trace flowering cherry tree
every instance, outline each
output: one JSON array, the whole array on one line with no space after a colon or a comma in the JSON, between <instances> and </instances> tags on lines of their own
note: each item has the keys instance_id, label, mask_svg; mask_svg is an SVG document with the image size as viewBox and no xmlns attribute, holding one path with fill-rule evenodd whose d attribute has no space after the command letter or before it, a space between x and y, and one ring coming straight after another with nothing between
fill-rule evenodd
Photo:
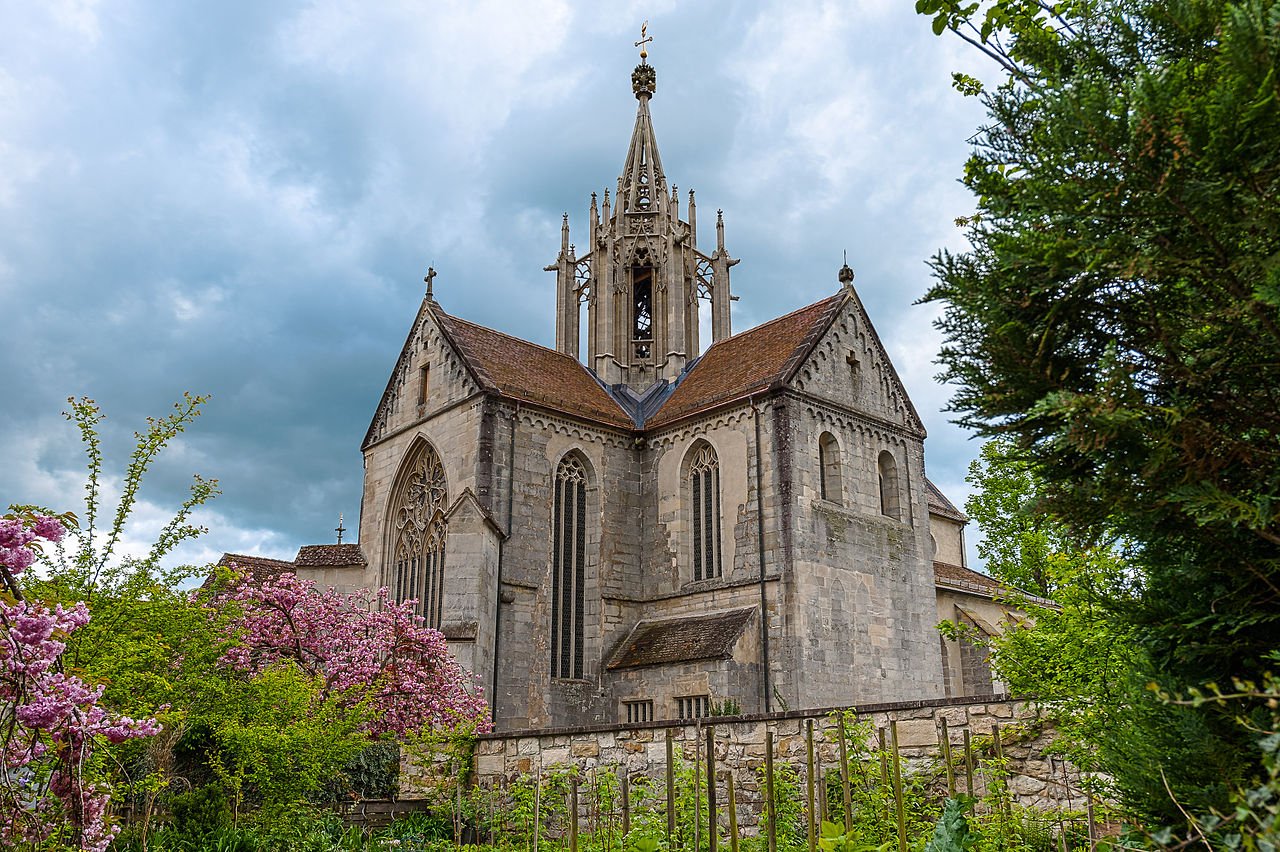
<instances>
[{"instance_id":1,"label":"flowering cherry tree","mask_svg":"<svg viewBox=\"0 0 1280 852\"><path fill-rule=\"evenodd\" d=\"M118 829L105 820L110 791L94 774L92 762L95 746L103 742L118 743L160 732L155 720L113 716L98 704L104 690L62 670L61 659L69 635L89 622L89 611L83 602L67 607L26 600L18 579L33 564L40 541L59 542L65 530L59 518L21 512L0 518L0 839L9 844L69 843L74 849L104 851Z\"/></svg>"},{"instance_id":2,"label":"flowering cherry tree","mask_svg":"<svg viewBox=\"0 0 1280 852\"><path fill-rule=\"evenodd\" d=\"M389 734L399 737L462 725L487 730L489 726L485 702L474 679L450 654L441 632L425 627L410 603L393 603L384 587L374 594L366 591L343 594L332 589L318 590L314 583L287 572L258 582L238 573L229 587L213 597L210 605L221 610L229 605L238 613L226 622L227 647L219 662L237 670L260 673L283 660L290 660L321 681L325 693L338 698L342 705L367 712L364 730L373 737Z\"/></svg>"}]
</instances>

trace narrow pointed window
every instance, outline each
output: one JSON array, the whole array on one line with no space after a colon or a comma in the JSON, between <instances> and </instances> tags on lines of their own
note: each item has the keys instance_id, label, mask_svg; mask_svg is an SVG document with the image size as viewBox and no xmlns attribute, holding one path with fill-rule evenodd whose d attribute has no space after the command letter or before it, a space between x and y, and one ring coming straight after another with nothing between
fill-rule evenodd
<instances>
[{"instance_id":1,"label":"narrow pointed window","mask_svg":"<svg viewBox=\"0 0 1280 852\"><path fill-rule=\"evenodd\" d=\"M423 444L412 458L402 479L392 516L393 565L392 578L395 596L398 601L414 600L416 612L421 615L428 626L439 627L442 621L446 528L444 514L447 507L447 488L443 467L438 456L430 446Z\"/></svg>"},{"instance_id":2,"label":"narrow pointed window","mask_svg":"<svg viewBox=\"0 0 1280 852\"><path fill-rule=\"evenodd\" d=\"M692 549L693 577L695 581L714 578L722 576L720 499L720 483L718 458L710 444L702 443L694 450L689 469L688 480L692 526Z\"/></svg>"},{"instance_id":3,"label":"narrow pointed window","mask_svg":"<svg viewBox=\"0 0 1280 852\"><path fill-rule=\"evenodd\" d=\"M552 545L552 578L551 673L554 678L584 678L585 638L585 623L587 471L582 460L575 455L568 455L558 465L554 483Z\"/></svg>"},{"instance_id":4,"label":"narrow pointed window","mask_svg":"<svg viewBox=\"0 0 1280 852\"><path fill-rule=\"evenodd\" d=\"M653 332L653 314L652 295L654 271L652 267L638 267L634 268L632 273L633 287L633 348L635 360L644 362L649 360L652 354Z\"/></svg>"},{"instance_id":5,"label":"narrow pointed window","mask_svg":"<svg viewBox=\"0 0 1280 852\"><path fill-rule=\"evenodd\" d=\"M901 519L898 475L896 462L893 455L887 451L881 451L878 461L878 470L881 514L896 519Z\"/></svg>"},{"instance_id":6,"label":"narrow pointed window","mask_svg":"<svg viewBox=\"0 0 1280 852\"><path fill-rule=\"evenodd\" d=\"M819 439L819 477L820 492L822 499L834 502L842 502L841 462L839 445L832 433L824 432Z\"/></svg>"}]
</instances>

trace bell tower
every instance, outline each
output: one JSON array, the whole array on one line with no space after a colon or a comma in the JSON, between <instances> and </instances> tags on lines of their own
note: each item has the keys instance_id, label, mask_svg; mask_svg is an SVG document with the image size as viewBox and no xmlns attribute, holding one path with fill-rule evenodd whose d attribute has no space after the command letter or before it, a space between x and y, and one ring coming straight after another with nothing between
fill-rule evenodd
<instances>
[{"instance_id":1,"label":"bell tower","mask_svg":"<svg viewBox=\"0 0 1280 852\"><path fill-rule=\"evenodd\" d=\"M625 163L612 198L606 187L601 204L593 192L589 210L588 251L579 257L570 241L568 214L563 219L559 257L545 269L557 272L556 348L582 361L608 385L624 385L641 393L657 382L674 380L699 352L699 308L702 300L710 302L712 343L731 334L729 268L738 262L725 251L723 216L718 211L716 250L708 256L697 248L695 197L692 189L688 194L687 215L681 219L677 187L667 185L648 107L656 89L656 69L647 64L646 37L642 27L641 61L632 74L632 88L639 105ZM580 339L580 310L585 303L588 312L585 354Z\"/></svg>"}]
</instances>

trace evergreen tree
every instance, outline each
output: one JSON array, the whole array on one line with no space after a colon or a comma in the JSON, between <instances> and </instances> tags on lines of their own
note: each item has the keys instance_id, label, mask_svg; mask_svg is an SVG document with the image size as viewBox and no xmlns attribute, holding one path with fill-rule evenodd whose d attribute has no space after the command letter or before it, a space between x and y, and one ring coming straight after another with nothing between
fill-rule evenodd
<instances>
[{"instance_id":1,"label":"evergreen tree","mask_svg":"<svg viewBox=\"0 0 1280 852\"><path fill-rule=\"evenodd\" d=\"M988 435L1004 435L1041 476L1041 503L1084 540L1115 535L1141 592L1115 614L1139 648L1149 677L1171 690L1259 675L1280 633L1280 242L1280 5L1276 0L1000 0L988 4L919 0L916 8L999 63L1005 80L988 93L972 78L956 75L957 88L983 97L989 113L963 177L977 197L977 212L965 219L971 250L937 255L928 301L944 302L945 376L961 386L953 404L962 421ZM1232 774L1256 768L1232 721L1207 708L1173 723L1168 714L1146 705L1133 718L1131 757L1159 788L1161 771L1184 804L1212 800ZM1164 817L1176 814L1163 791L1152 790L1135 804ZM1213 754L1217 785L1205 781L1204 754Z\"/></svg>"}]
</instances>

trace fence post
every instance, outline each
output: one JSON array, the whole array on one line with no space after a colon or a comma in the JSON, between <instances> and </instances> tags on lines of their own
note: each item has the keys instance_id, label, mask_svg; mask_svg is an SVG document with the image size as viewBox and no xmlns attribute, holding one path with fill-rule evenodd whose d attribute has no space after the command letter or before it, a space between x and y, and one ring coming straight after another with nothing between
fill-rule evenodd
<instances>
[{"instance_id":1,"label":"fence post","mask_svg":"<svg viewBox=\"0 0 1280 852\"><path fill-rule=\"evenodd\" d=\"M888 751L886 740L886 728L877 726L878 744L878 750L880 769L880 781L881 789L890 788L890 784L887 755ZM886 799L886 818L891 817L891 806L888 799Z\"/></svg>"},{"instance_id":2,"label":"fence post","mask_svg":"<svg viewBox=\"0 0 1280 852\"><path fill-rule=\"evenodd\" d=\"M675 803L674 780L674 756L673 733L672 728L666 728L665 733L666 757L666 785L667 807L667 839L669 845L675 845Z\"/></svg>"},{"instance_id":3,"label":"fence post","mask_svg":"<svg viewBox=\"0 0 1280 852\"><path fill-rule=\"evenodd\" d=\"M765 735L766 802L768 852L776 852L776 808L774 796L773 751L774 742L772 730L766 730Z\"/></svg>"},{"instance_id":4,"label":"fence post","mask_svg":"<svg viewBox=\"0 0 1280 852\"><path fill-rule=\"evenodd\" d=\"M905 805L903 799L898 735L897 733L896 720L890 720L890 733L893 756L893 784L895 803L897 814L899 848L900 852L906 852L907 848L905 817Z\"/></svg>"},{"instance_id":5,"label":"fence post","mask_svg":"<svg viewBox=\"0 0 1280 852\"><path fill-rule=\"evenodd\" d=\"M844 832L850 832L852 824L852 808L845 723L844 711L840 711L838 715L838 735L841 783L843 796L844 812Z\"/></svg>"},{"instance_id":6,"label":"fence post","mask_svg":"<svg viewBox=\"0 0 1280 852\"><path fill-rule=\"evenodd\" d=\"M966 726L963 733L963 742L965 757L966 789L967 794L971 797L974 795L974 787L973 772L974 764L972 752L971 735L971 730Z\"/></svg>"},{"instance_id":7,"label":"fence post","mask_svg":"<svg viewBox=\"0 0 1280 852\"><path fill-rule=\"evenodd\" d=\"M814 778L815 764L814 725L813 719L808 719L806 726L806 798L808 852L816 852L815 809L815 782Z\"/></svg>"},{"instance_id":8,"label":"fence post","mask_svg":"<svg viewBox=\"0 0 1280 852\"><path fill-rule=\"evenodd\" d=\"M694 724L694 735L693 739L695 755L694 775L692 785L692 791L694 799L694 829L693 846L694 852L699 852L701 845L702 812L701 807L702 803L701 790L701 739L700 735L701 729L700 722L695 719Z\"/></svg>"},{"instance_id":9,"label":"fence post","mask_svg":"<svg viewBox=\"0 0 1280 852\"><path fill-rule=\"evenodd\" d=\"M707 800L709 852L717 852L717 820L716 785L716 765L714 735L714 726L710 725L705 728L707 784Z\"/></svg>"},{"instance_id":10,"label":"fence post","mask_svg":"<svg viewBox=\"0 0 1280 852\"><path fill-rule=\"evenodd\" d=\"M622 772L620 786L622 813L622 833L624 838L630 831L630 805L629 782L629 774L624 766Z\"/></svg>"},{"instance_id":11,"label":"fence post","mask_svg":"<svg viewBox=\"0 0 1280 852\"><path fill-rule=\"evenodd\" d=\"M569 852L578 852L579 806L579 792L578 779L576 773L570 778L570 798L569 807L570 811L569 832Z\"/></svg>"},{"instance_id":12,"label":"fence post","mask_svg":"<svg viewBox=\"0 0 1280 852\"><path fill-rule=\"evenodd\" d=\"M533 813L534 827L532 842L533 852L538 852L540 829L540 805L541 783L541 775L540 754L539 757L539 767L535 774L534 805L534 815Z\"/></svg>"},{"instance_id":13,"label":"fence post","mask_svg":"<svg viewBox=\"0 0 1280 852\"><path fill-rule=\"evenodd\" d=\"M947 786L949 796L955 797L955 778L949 736L948 724L945 717L939 716L939 739L946 770Z\"/></svg>"},{"instance_id":14,"label":"fence post","mask_svg":"<svg viewBox=\"0 0 1280 852\"><path fill-rule=\"evenodd\" d=\"M730 852L739 852L739 843L737 819L734 779L732 768L731 767L727 778L728 782L727 790L730 843Z\"/></svg>"}]
</instances>

